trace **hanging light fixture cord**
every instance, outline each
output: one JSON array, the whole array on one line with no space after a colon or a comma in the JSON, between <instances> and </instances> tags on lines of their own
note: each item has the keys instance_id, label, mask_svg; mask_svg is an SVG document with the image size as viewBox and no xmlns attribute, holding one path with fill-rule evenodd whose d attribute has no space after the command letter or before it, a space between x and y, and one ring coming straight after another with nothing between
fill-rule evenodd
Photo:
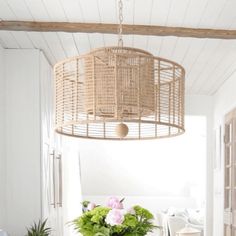
<instances>
[{"instance_id":1,"label":"hanging light fixture cord","mask_svg":"<svg viewBox=\"0 0 236 236\"><path fill-rule=\"evenodd\" d=\"M119 19L118 34L118 45L119 47L123 47L123 40L122 36L123 30L122 26L123 20L123 4L122 0L120 0L118 1L119 15Z\"/></svg>"}]
</instances>

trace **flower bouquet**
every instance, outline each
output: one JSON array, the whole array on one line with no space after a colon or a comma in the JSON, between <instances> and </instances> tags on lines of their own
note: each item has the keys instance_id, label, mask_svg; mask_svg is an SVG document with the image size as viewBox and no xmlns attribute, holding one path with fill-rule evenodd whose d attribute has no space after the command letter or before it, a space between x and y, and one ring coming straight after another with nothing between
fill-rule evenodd
<instances>
[{"instance_id":1,"label":"flower bouquet","mask_svg":"<svg viewBox=\"0 0 236 236\"><path fill-rule=\"evenodd\" d=\"M156 226L152 223L153 215L147 210L139 206L135 206L130 209L126 210L124 209L123 204L124 199L120 200L115 197L110 197L106 205L107 206L101 206L85 201L83 205L83 215L75 219L72 223L76 231L84 236L143 236L152 231Z\"/></svg>"}]
</instances>

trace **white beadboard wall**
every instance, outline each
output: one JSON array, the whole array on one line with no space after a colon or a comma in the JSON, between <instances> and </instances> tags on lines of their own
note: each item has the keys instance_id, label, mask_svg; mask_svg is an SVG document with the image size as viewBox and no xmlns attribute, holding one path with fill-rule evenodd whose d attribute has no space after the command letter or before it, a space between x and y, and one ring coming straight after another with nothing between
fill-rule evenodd
<instances>
[{"instance_id":1,"label":"white beadboard wall","mask_svg":"<svg viewBox=\"0 0 236 236\"><path fill-rule=\"evenodd\" d=\"M3 191L5 188L5 160L6 155L5 150L5 88L4 67L4 49L3 49L0 44L0 229L4 227L5 225L5 198L5 191Z\"/></svg>"},{"instance_id":2,"label":"white beadboard wall","mask_svg":"<svg viewBox=\"0 0 236 236\"><path fill-rule=\"evenodd\" d=\"M37 221L41 216L40 165L40 107L39 102L40 50L5 50L5 67L6 89L6 151L7 155L6 162L6 187L5 191L6 195L6 223L4 229L12 236L20 236L25 235L26 226L28 226L35 220Z\"/></svg>"},{"instance_id":3,"label":"white beadboard wall","mask_svg":"<svg viewBox=\"0 0 236 236\"><path fill-rule=\"evenodd\" d=\"M223 128L224 126L224 116L229 112L236 107L236 95L235 91L236 85L236 71L219 90L214 97L214 127L216 128L220 126ZM224 150L222 148L221 159L221 166L220 170L214 170L214 207L213 205L214 212L214 229L213 236L223 236L223 223L224 201L224 170L223 165L224 167L224 161L223 154Z\"/></svg>"}]
</instances>

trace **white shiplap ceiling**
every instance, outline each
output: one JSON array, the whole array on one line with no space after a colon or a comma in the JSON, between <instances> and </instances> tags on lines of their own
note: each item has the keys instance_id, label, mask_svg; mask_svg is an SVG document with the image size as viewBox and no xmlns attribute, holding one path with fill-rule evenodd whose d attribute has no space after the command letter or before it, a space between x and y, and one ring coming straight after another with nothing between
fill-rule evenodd
<instances>
[{"instance_id":1,"label":"white shiplap ceiling","mask_svg":"<svg viewBox=\"0 0 236 236\"><path fill-rule=\"evenodd\" d=\"M138 36L129 35L124 37L124 42L126 46L138 47L149 51L158 56L173 60L183 65L186 70L186 89L188 94L199 94L212 95L229 77L236 69L236 40L202 39L170 37ZM124 23L133 24L148 24L166 26L176 26L202 28L236 29L236 0L124 0ZM117 23L117 0L0 0L0 16L1 20L55 21L74 22L88 22ZM113 45L117 44L117 35L96 34L52 32L54 33L0 31L0 44L5 48L37 48L42 49L52 65L62 59L87 52L91 49L103 46Z\"/></svg>"}]
</instances>

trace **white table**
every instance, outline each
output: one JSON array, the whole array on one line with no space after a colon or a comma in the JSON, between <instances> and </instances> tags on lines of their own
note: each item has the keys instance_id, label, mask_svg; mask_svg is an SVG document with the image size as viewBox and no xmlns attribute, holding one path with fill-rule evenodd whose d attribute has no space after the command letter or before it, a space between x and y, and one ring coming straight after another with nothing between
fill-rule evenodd
<instances>
[{"instance_id":1,"label":"white table","mask_svg":"<svg viewBox=\"0 0 236 236\"><path fill-rule=\"evenodd\" d=\"M0 229L0 236L8 236L8 234L4 231Z\"/></svg>"}]
</instances>

